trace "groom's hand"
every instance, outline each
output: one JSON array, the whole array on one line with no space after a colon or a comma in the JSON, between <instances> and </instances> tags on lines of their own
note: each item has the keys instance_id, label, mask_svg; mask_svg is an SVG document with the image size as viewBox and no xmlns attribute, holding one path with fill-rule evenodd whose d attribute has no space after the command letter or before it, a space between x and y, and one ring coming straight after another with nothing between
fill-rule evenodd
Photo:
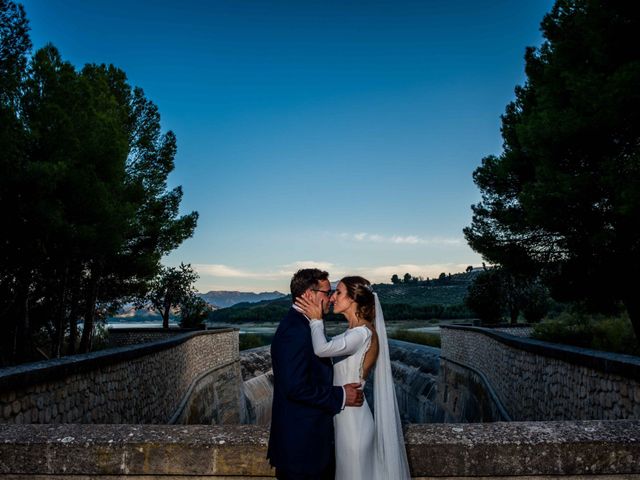
<instances>
[{"instance_id":1,"label":"groom's hand","mask_svg":"<svg viewBox=\"0 0 640 480\"><path fill-rule=\"evenodd\" d=\"M343 387L346 395L345 406L350 406L359 407L363 405L364 399L363 391L361 389L361 383L352 383L350 384L345 384Z\"/></svg>"}]
</instances>

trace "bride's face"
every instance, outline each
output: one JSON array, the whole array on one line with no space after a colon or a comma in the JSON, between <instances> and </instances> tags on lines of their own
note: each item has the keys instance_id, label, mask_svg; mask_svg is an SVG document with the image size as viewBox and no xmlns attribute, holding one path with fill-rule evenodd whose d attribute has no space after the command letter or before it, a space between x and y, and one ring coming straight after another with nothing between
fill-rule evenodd
<instances>
[{"instance_id":1,"label":"bride's face","mask_svg":"<svg viewBox=\"0 0 640 480\"><path fill-rule=\"evenodd\" d=\"M355 301L348 296L346 287L341 281L337 286L335 291L331 298L331 302L333 303L333 312L337 314L342 313L342 314L350 308L355 308Z\"/></svg>"}]
</instances>

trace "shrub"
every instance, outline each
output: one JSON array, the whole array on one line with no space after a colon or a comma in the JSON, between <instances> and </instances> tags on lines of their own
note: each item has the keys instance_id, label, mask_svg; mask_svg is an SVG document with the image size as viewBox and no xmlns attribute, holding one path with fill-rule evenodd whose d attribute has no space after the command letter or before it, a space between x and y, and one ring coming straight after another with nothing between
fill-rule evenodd
<instances>
[{"instance_id":1,"label":"shrub","mask_svg":"<svg viewBox=\"0 0 640 480\"><path fill-rule=\"evenodd\" d=\"M532 337L549 342L560 343L604 351L634 355L640 355L640 348L637 344L632 326L628 316L624 314L614 317L595 314L576 313L564 312L554 319L546 321L534 326Z\"/></svg>"},{"instance_id":2,"label":"shrub","mask_svg":"<svg viewBox=\"0 0 640 480\"><path fill-rule=\"evenodd\" d=\"M395 339L413 343L425 345L440 348L441 344L440 335L429 333L406 330L394 330L389 333L389 337Z\"/></svg>"},{"instance_id":3,"label":"shrub","mask_svg":"<svg viewBox=\"0 0 640 480\"><path fill-rule=\"evenodd\" d=\"M271 343L273 336L272 334L267 334L265 335L253 333L247 333L239 335L239 350L245 350L249 349L263 346L268 345Z\"/></svg>"}]
</instances>

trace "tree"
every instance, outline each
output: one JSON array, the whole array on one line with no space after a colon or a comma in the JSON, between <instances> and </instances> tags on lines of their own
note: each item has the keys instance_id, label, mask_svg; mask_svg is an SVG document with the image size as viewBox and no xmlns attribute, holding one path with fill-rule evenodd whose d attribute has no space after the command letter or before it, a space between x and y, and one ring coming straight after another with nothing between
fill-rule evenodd
<instances>
[{"instance_id":1,"label":"tree","mask_svg":"<svg viewBox=\"0 0 640 480\"><path fill-rule=\"evenodd\" d=\"M194 272L190 265L181 263L179 267L161 267L161 270L151 283L148 293L142 302L146 301L157 311L161 314L163 321L163 328L169 328L169 317L172 310L178 308L183 304L187 304L187 310L193 305L195 308L195 303L190 301L193 293L193 284L198 278L198 274Z\"/></svg>"},{"instance_id":2,"label":"tree","mask_svg":"<svg viewBox=\"0 0 640 480\"><path fill-rule=\"evenodd\" d=\"M403 277L403 283L407 284L411 283L412 279L412 277L410 273L405 273Z\"/></svg>"},{"instance_id":3,"label":"tree","mask_svg":"<svg viewBox=\"0 0 640 480\"><path fill-rule=\"evenodd\" d=\"M211 310L209 306L205 300L195 294L195 292L191 292L180 304L180 326L183 328L192 328L201 327L203 322L208 316Z\"/></svg>"},{"instance_id":4,"label":"tree","mask_svg":"<svg viewBox=\"0 0 640 480\"><path fill-rule=\"evenodd\" d=\"M515 87L516 99L508 105L502 119L503 152L498 156L485 156L473 179L483 195L481 202L473 207L472 225L463 230L469 244L489 262L531 278L541 277L555 298L562 300L583 300L596 310L608 309L615 301L623 301L633 325L636 336L640 341L640 305L634 282L627 281L625 273L640 268L640 234L637 228L640 218L640 59L640 10L630 3L595 0L558 0L540 26L545 40L540 49L528 48L525 55L527 80L524 86Z\"/></svg>"},{"instance_id":5,"label":"tree","mask_svg":"<svg viewBox=\"0 0 640 480\"><path fill-rule=\"evenodd\" d=\"M24 161L24 154L27 132L20 110L21 90L26 73L27 55L31 49L31 42L28 35L29 26L23 7L11 1L0 0L0 205L3 224L0 246L0 318L3 331L0 352L0 364L10 363L13 358L26 358L29 353L28 338L30 338L33 327L28 313L31 288L27 282L19 281L19 277L24 279L32 265L28 263L21 263L15 256L16 251L15 246L19 244L19 236L11 228L22 219L22 205L17 200L18 186L21 182L20 168ZM23 245L23 251L27 251L32 244Z\"/></svg>"},{"instance_id":6,"label":"tree","mask_svg":"<svg viewBox=\"0 0 640 480\"><path fill-rule=\"evenodd\" d=\"M61 356L66 342L69 353L90 350L94 323L117 304L141 294L160 267L160 259L193 234L197 219L197 212L179 216L181 188L167 189L167 178L172 169L176 148L176 138L170 131L162 135L158 110L144 95L143 91L128 84L124 72L112 66L86 65L80 72L64 60L54 46L48 45L29 56L28 24L22 8L10 2L0 0L0 149L0 204L2 208L3 227L0 239L0 318L5 334L0 340L1 364L8 364L33 359L33 339L45 333L50 339L50 354ZM84 324L78 346L78 322Z\"/></svg>"},{"instance_id":7,"label":"tree","mask_svg":"<svg viewBox=\"0 0 640 480\"><path fill-rule=\"evenodd\" d=\"M483 323L490 324L498 324L502 318L503 313L502 294L502 282L499 274L497 270L489 270L478 275L469 288L465 300L465 304Z\"/></svg>"},{"instance_id":8,"label":"tree","mask_svg":"<svg viewBox=\"0 0 640 480\"><path fill-rule=\"evenodd\" d=\"M397 274L394 274L391 278L391 279L392 284L397 284L401 283L401 281Z\"/></svg>"},{"instance_id":9,"label":"tree","mask_svg":"<svg viewBox=\"0 0 640 480\"><path fill-rule=\"evenodd\" d=\"M529 283L524 293L525 300L522 306L522 313L527 322L532 323L536 323L543 319L548 312L550 307L550 296L547 288L538 280Z\"/></svg>"}]
</instances>

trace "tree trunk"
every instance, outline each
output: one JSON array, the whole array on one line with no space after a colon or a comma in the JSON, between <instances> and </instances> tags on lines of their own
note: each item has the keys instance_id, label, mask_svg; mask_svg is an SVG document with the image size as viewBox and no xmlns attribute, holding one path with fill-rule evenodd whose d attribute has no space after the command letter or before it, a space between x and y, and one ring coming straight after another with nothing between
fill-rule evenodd
<instances>
[{"instance_id":1,"label":"tree trunk","mask_svg":"<svg viewBox=\"0 0 640 480\"><path fill-rule=\"evenodd\" d=\"M163 328L168 330L169 326L169 319L171 303L167 304L166 303L162 312L163 324Z\"/></svg>"},{"instance_id":2,"label":"tree trunk","mask_svg":"<svg viewBox=\"0 0 640 480\"><path fill-rule=\"evenodd\" d=\"M91 275L85 299L85 308L83 330L79 349L79 353L86 353L90 351L93 332L95 313L96 299L97 301L98 283L99 273L93 268Z\"/></svg>"},{"instance_id":3,"label":"tree trunk","mask_svg":"<svg viewBox=\"0 0 640 480\"><path fill-rule=\"evenodd\" d=\"M76 345L78 334L77 324L78 322L79 298L79 282L76 282L73 288L70 303L71 303L69 317L69 342L67 352L68 355L72 355L76 353Z\"/></svg>"},{"instance_id":4,"label":"tree trunk","mask_svg":"<svg viewBox=\"0 0 640 480\"><path fill-rule=\"evenodd\" d=\"M17 310L18 318L14 340L13 359L14 363L21 363L29 360L30 328L30 321L29 290L28 281L20 288L20 292L18 295L18 306Z\"/></svg>"},{"instance_id":5,"label":"tree trunk","mask_svg":"<svg viewBox=\"0 0 640 480\"><path fill-rule=\"evenodd\" d=\"M59 294L57 299L56 312L56 317L55 321L56 329L52 352L52 357L57 358L61 357L63 350L63 346L66 329L66 300L68 276L68 265L65 269L61 283Z\"/></svg>"}]
</instances>

